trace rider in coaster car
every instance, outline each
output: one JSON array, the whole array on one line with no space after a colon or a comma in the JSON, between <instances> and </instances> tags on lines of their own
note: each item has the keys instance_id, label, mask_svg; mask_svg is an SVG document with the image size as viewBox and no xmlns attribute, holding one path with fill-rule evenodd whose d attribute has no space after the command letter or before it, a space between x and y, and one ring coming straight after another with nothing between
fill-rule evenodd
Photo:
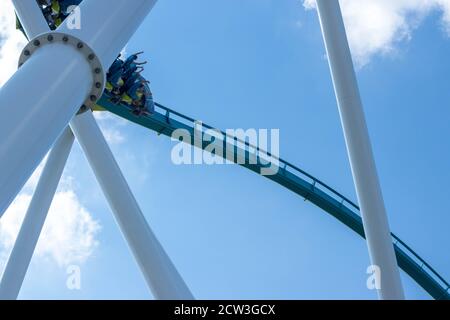
<instances>
[{"instance_id":1,"label":"rider in coaster car","mask_svg":"<svg viewBox=\"0 0 450 320\"><path fill-rule=\"evenodd\" d=\"M154 107L153 98L148 83L141 75L144 68L141 66L147 63L147 62L140 63L136 61L143 52L139 52L128 57L125 61L121 59L121 55L120 54L110 68L107 74L107 80L106 89L111 95L110 100L114 103L121 103L130 107L133 111L133 113L139 116L145 114L153 113Z\"/></svg>"},{"instance_id":2,"label":"rider in coaster car","mask_svg":"<svg viewBox=\"0 0 450 320\"><path fill-rule=\"evenodd\" d=\"M111 93L114 94L120 94L120 88L124 85L124 81L122 77L122 73L121 69L119 69L113 74L108 74L107 77L106 89Z\"/></svg>"},{"instance_id":3,"label":"rider in coaster car","mask_svg":"<svg viewBox=\"0 0 450 320\"><path fill-rule=\"evenodd\" d=\"M124 67L125 69L129 68L131 64L135 63L135 62L143 52L142 50L141 52L139 52L129 56L125 61L124 63Z\"/></svg>"},{"instance_id":4,"label":"rider in coaster car","mask_svg":"<svg viewBox=\"0 0 450 320\"><path fill-rule=\"evenodd\" d=\"M110 68L107 73L107 77L106 90L111 93L116 95L120 93L120 88L124 85L124 81L122 77L123 73L123 66L124 62L121 58L120 59L121 55L119 55Z\"/></svg>"},{"instance_id":5,"label":"rider in coaster car","mask_svg":"<svg viewBox=\"0 0 450 320\"><path fill-rule=\"evenodd\" d=\"M148 81L146 81L142 83L134 90L136 90L135 95L138 99L134 101L133 108L133 113L138 116L141 116L145 114L150 114L154 112L154 107L152 95L150 90L148 86Z\"/></svg>"},{"instance_id":6,"label":"rider in coaster car","mask_svg":"<svg viewBox=\"0 0 450 320\"><path fill-rule=\"evenodd\" d=\"M129 65L124 64L124 70L123 77L125 80L126 81L132 77L136 73L141 73L144 69L141 65L145 64L146 62L142 63L135 63L127 64Z\"/></svg>"},{"instance_id":7,"label":"rider in coaster car","mask_svg":"<svg viewBox=\"0 0 450 320\"><path fill-rule=\"evenodd\" d=\"M128 94L128 90L133 87L136 82L141 78L140 73L145 69L141 66L147 63L147 62L140 63L136 62L139 56L142 52L134 54L127 58L123 64L120 70L123 72L121 77L125 83L120 87L120 100L125 103L129 105L133 102L132 98ZM118 66L113 64L113 68L117 70Z\"/></svg>"},{"instance_id":8,"label":"rider in coaster car","mask_svg":"<svg viewBox=\"0 0 450 320\"><path fill-rule=\"evenodd\" d=\"M51 8L52 16L55 26L58 27L62 22L64 18L63 11L61 10L61 6L58 0L52 0L51 3Z\"/></svg>"},{"instance_id":9,"label":"rider in coaster car","mask_svg":"<svg viewBox=\"0 0 450 320\"><path fill-rule=\"evenodd\" d=\"M126 80L124 85L122 88L122 92L126 92L132 88L138 80L142 79L140 72L133 72Z\"/></svg>"},{"instance_id":10,"label":"rider in coaster car","mask_svg":"<svg viewBox=\"0 0 450 320\"><path fill-rule=\"evenodd\" d=\"M137 79L139 79L139 73L134 72L132 75L127 78L124 76L125 80L126 79L125 83L120 89L118 100L125 104L130 106L132 105L134 100L132 96L130 94L130 89L134 86Z\"/></svg>"},{"instance_id":11,"label":"rider in coaster car","mask_svg":"<svg viewBox=\"0 0 450 320\"><path fill-rule=\"evenodd\" d=\"M124 62L121 58L121 54L119 54L119 55L113 63L109 69L109 73L113 74L115 73L121 69L123 69Z\"/></svg>"},{"instance_id":12,"label":"rider in coaster car","mask_svg":"<svg viewBox=\"0 0 450 320\"><path fill-rule=\"evenodd\" d=\"M144 89L145 83L149 83L148 81L142 80L137 82L126 91L127 95L131 97L133 100L134 101L140 101L143 96L145 93L145 87Z\"/></svg>"},{"instance_id":13,"label":"rider in coaster car","mask_svg":"<svg viewBox=\"0 0 450 320\"><path fill-rule=\"evenodd\" d=\"M127 89L131 87L138 78L140 73L144 68L138 66L146 63L137 63L133 62L138 58L138 54L134 54L124 61L121 58L121 53L114 62L108 71L107 76L107 89L112 93L121 95L128 90Z\"/></svg>"}]
</instances>

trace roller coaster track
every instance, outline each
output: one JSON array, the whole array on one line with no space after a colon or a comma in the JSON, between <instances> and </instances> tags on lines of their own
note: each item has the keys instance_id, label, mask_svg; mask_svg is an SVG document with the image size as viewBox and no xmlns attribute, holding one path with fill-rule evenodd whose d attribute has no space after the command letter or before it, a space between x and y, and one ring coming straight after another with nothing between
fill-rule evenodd
<instances>
[{"instance_id":1,"label":"roller coaster track","mask_svg":"<svg viewBox=\"0 0 450 320\"><path fill-rule=\"evenodd\" d=\"M263 176L292 191L333 216L362 237L365 238L362 220L359 207L353 202L324 183L301 169L279 158L277 174ZM196 120L156 103L155 114L140 117L133 114L127 106L112 104L105 93L98 103L99 106L118 116L171 138L173 132L178 129L186 129L193 137ZM450 300L450 284L441 276L424 260L394 234L391 234L399 267L409 275L418 284L435 299L442 300ZM263 164L250 164L250 161L245 161L245 164L238 164L259 174L264 166ZM249 149L241 149L247 160L250 155ZM215 129L210 126L203 124L203 129ZM207 148L207 143L203 142L202 149ZM246 147L251 147L248 143L244 142ZM191 139L191 144L194 144L194 139Z\"/></svg>"}]
</instances>

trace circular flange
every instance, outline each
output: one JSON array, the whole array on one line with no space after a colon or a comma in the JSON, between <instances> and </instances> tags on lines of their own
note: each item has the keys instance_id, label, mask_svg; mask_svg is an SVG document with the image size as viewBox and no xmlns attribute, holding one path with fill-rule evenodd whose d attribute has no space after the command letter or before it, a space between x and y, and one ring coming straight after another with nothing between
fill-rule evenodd
<instances>
[{"instance_id":1,"label":"circular flange","mask_svg":"<svg viewBox=\"0 0 450 320\"><path fill-rule=\"evenodd\" d=\"M58 32L49 32L40 35L30 41L22 51L19 61L19 68L41 47L55 43L59 43L71 46L85 57L91 68L93 80L93 85L86 99L80 109L79 114L93 108L98 100L102 96L105 86L106 79L104 70L100 60L91 48L83 41L71 35Z\"/></svg>"}]
</instances>

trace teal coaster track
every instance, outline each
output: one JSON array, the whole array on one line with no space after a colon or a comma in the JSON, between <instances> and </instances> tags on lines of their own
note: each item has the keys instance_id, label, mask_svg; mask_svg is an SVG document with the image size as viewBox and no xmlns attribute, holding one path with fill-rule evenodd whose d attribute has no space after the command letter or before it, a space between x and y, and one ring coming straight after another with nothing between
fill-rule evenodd
<instances>
[{"instance_id":1,"label":"teal coaster track","mask_svg":"<svg viewBox=\"0 0 450 320\"><path fill-rule=\"evenodd\" d=\"M284 160L279 159L279 171L274 175L267 175L263 176L292 191L333 216L363 238L365 238L362 220L359 207L353 202L318 179L299 168ZM111 103L110 98L106 92L98 102L99 106L118 116L163 135L171 137L173 132L178 129L185 129L194 137L195 124L196 120L156 103L155 113L139 116L135 115L130 108L125 105ZM450 300L450 284L440 275L423 259L393 233L392 238L398 262L399 267L435 299L444 300ZM265 164L250 164L250 161L245 161L245 164L238 164L259 174ZM247 160L250 156L248 149L249 145L245 142L246 148L239 150L244 153ZM214 128L208 125L202 124L205 130ZM201 148L206 149L208 144L204 142ZM236 155L238 147L234 145ZM191 139L191 144L194 144L194 139Z\"/></svg>"}]
</instances>

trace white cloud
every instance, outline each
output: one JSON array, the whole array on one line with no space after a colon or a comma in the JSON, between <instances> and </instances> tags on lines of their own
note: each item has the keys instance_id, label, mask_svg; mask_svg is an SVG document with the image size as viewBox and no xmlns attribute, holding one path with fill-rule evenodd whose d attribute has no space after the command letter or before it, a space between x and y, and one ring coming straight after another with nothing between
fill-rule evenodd
<instances>
[{"instance_id":1,"label":"white cloud","mask_svg":"<svg viewBox=\"0 0 450 320\"><path fill-rule=\"evenodd\" d=\"M94 112L94 116L98 123L107 142L112 145L119 145L125 142L126 138L123 132L124 132L123 128L128 125L128 121L122 118L115 116L108 112Z\"/></svg>"},{"instance_id":2,"label":"white cloud","mask_svg":"<svg viewBox=\"0 0 450 320\"><path fill-rule=\"evenodd\" d=\"M63 267L72 264L80 264L86 261L91 255L98 244L96 237L101 228L99 222L93 219L91 214L81 204L71 186L72 177L67 176L62 179L60 188L55 196L35 251L34 256L41 259L49 259L55 262L58 266ZM0 267L2 269L13 246L32 196L32 192L36 186L40 174L43 168L43 164L41 164L29 180L23 190L17 197L0 220Z\"/></svg>"},{"instance_id":3,"label":"white cloud","mask_svg":"<svg viewBox=\"0 0 450 320\"><path fill-rule=\"evenodd\" d=\"M14 10L13 6L10 0L1 0L0 7L0 87L10 78L17 69L19 55L27 42L23 34L15 29L16 24Z\"/></svg>"},{"instance_id":4,"label":"white cloud","mask_svg":"<svg viewBox=\"0 0 450 320\"><path fill-rule=\"evenodd\" d=\"M125 138L119 130L107 128L103 128L102 131L104 136L106 140L109 144L120 144L124 142L125 140Z\"/></svg>"},{"instance_id":5,"label":"white cloud","mask_svg":"<svg viewBox=\"0 0 450 320\"><path fill-rule=\"evenodd\" d=\"M368 63L373 56L391 54L395 52L400 44L411 39L414 30L420 25L424 18L434 11L441 11L441 25L446 34L450 36L450 0L340 0L347 31L352 52L357 65L362 66ZM315 0L304 0L304 4L305 8L310 9L315 7Z\"/></svg>"},{"instance_id":6,"label":"white cloud","mask_svg":"<svg viewBox=\"0 0 450 320\"><path fill-rule=\"evenodd\" d=\"M55 262L62 267L72 264L81 264L91 255L94 249L98 246L98 242L95 237L100 229L99 223L93 219L91 215L80 203L72 190L58 192L55 196L45 224L35 251L34 256L40 258L48 258ZM26 193L21 193L14 201L0 221L0 264L4 265L9 254L13 246L29 203L31 199L31 195Z\"/></svg>"}]
</instances>

